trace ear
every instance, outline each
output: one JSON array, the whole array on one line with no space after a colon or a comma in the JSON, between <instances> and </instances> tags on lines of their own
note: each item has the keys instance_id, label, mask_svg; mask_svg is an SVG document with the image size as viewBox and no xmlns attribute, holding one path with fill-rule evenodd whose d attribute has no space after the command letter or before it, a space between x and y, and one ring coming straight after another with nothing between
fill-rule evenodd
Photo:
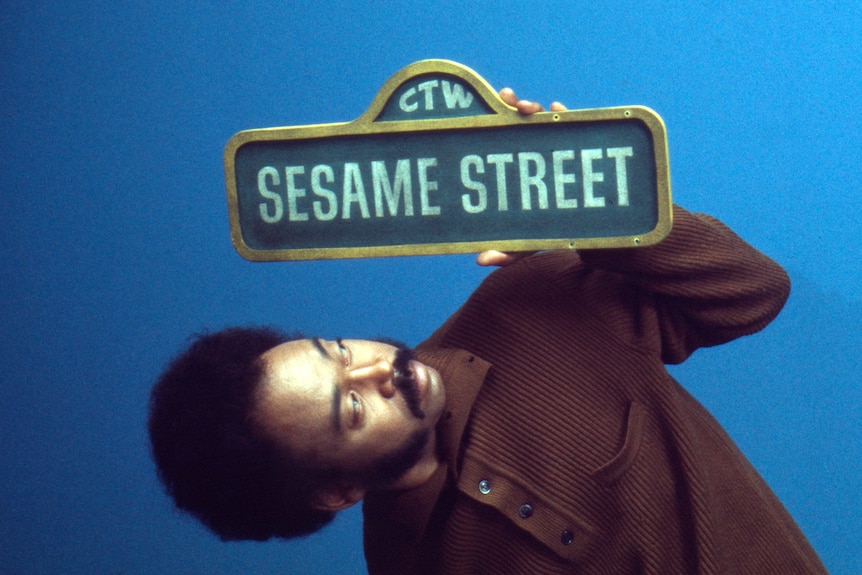
<instances>
[{"instance_id":1,"label":"ear","mask_svg":"<svg viewBox=\"0 0 862 575\"><path fill-rule=\"evenodd\" d=\"M364 497L366 490L357 486L343 483L321 488L316 491L312 497L311 505L316 509L335 512L343 510L355 504Z\"/></svg>"}]
</instances>

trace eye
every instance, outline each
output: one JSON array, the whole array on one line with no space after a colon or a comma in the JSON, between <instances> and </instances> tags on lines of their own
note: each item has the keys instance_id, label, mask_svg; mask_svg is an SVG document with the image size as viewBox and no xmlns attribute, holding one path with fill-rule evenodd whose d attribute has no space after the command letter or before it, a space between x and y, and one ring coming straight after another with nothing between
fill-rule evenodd
<instances>
[{"instance_id":1,"label":"eye","mask_svg":"<svg viewBox=\"0 0 862 575\"><path fill-rule=\"evenodd\" d=\"M352 413L352 424L355 428L359 421L361 404L358 395L354 392L350 392L349 397L351 405Z\"/></svg>"},{"instance_id":2,"label":"eye","mask_svg":"<svg viewBox=\"0 0 862 575\"><path fill-rule=\"evenodd\" d=\"M343 343L342 339L338 338L336 341L339 353L341 358L342 364L346 367L351 364L351 355L348 349Z\"/></svg>"}]
</instances>

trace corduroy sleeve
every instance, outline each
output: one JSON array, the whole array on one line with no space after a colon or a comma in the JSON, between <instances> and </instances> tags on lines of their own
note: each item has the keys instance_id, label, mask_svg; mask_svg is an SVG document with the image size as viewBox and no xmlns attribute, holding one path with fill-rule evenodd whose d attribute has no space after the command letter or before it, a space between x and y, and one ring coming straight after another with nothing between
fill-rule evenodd
<instances>
[{"instance_id":1,"label":"corduroy sleeve","mask_svg":"<svg viewBox=\"0 0 862 575\"><path fill-rule=\"evenodd\" d=\"M774 261L747 243L720 221L710 216L691 213L678 206L674 206L672 232L658 245L643 248L579 251L586 266L621 274L635 286L652 294L660 324L664 359L668 364L681 362L699 347L717 345L763 329L780 311L789 295L790 283L786 272Z\"/></svg>"}]
</instances>

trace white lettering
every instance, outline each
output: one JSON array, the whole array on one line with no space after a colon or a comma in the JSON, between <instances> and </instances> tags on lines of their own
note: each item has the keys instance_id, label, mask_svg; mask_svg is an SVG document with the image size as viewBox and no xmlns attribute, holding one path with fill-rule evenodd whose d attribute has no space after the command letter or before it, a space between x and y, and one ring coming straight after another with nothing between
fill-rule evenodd
<instances>
[{"instance_id":1,"label":"white lettering","mask_svg":"<svg viewBox=\"0 0 862 575\"><path fill-rule=\"evenodd\" d=\"M296 175L300 175L304 174L305 170L303 166L289 166L285 168L287 192L289 221L308 221L308 213L299 212L297 206L297 199L306 196L306 189L297 187L295 179Z\"/></svg>"},{"instance_id":2,"label":"white lettering","mask_svg":"<svg viewBox=\"0 0 862 575\"><path fill-rule=\"evenodd\" d=\"M442 175L436 171L440 166L437 158L426 157L343 163L343 172L337 165L285 166L282 171L272 166L261 167L257 175L257 188L260 195L257 210L263 223L274 224L284 221L285 214L290 222L346 220L357 217L363 219L417 215L413 192L416 184L419 197L418 216L439 216L450 201L457 202L457 198L434 195L459 176L449 173L450 165ZM520 193L520 210L548 210L552 201L555 209L625 207L630 205L628 181L628 159L635 155L630 146L576 150L528 151L482 155L469 153L460 159L461 207L467 215L487 212L496 197L493 188L496 184L497 211L508 211L508 185L509 177ZM605 177L613 161L616 176ZM421 95L417 91L414 96L422 104ZM514 172L507 167L518 162ZM551 185L554 199L549 199ZM444 89L456 94L450 86ZM427 96L432 87L423 90Z\"/></svg>"},{"instance_id":3,"label":"white lettering","mask_svg":"<svg viewBox=\"0 0 862 575\"><path fill-rule=\"evenodd\" d=\"M604 174L601 172L593 172L593 160L602 159L603 153L601 149L583 149L581 153L584 194L584 207L605 207L605 197L595 197L594 192L594 183L604 181Z\"/></svg>"},{"instance_id":4,"label":"white lettering","mask_svg":"<svg viewBox=\"0 0 862 575\"><path fill-rule=\"evenodd\" d=\"M508 211L508 204L506 176L506 164L514 162L513 154L489 154L487 157L487 163L495 165L496 169L496 178L498 197L498 211Z\"/></svg>"},{"instance_id":5,"label":"white lettering","mask_svg":"<svg viewBox=\"0 0 862 575\"><path fill-rule=\"evenodd\" d=\"M450 85L450 82L444 80L442 83L442 91L447 108L452 109L457 105L459 108L465 109L469 107L473 100L473 94L468 91L465 91L462 85L456 82Z\"/></svg>"},{"instance_id":6,"label":"white lettering","mask_svg":"<svg viewBox=\"0 0 862 575\"><path fill-rule=\"evenodd\" d=\"M321 179L325 178L327 183L332 184L335 179L334 169L327 165L322 164L314 166L311 172L311 187L314 194L325 199L328 203L328 210L323 210L321 201L313 201L313 211L316 219L322 221L331 221L337 216L338 202L337 196L334 191L323 187Z\"/></svg>"},{"instance_id":7,"label":"white lettering","mask_svg":"<svg viewBox=\"0 0 862 575\"><path fill-rule=\"evenodd\" d=\"M627 180L627 173L626 158L634 156L632 147L621 147L619 148L607 148L607 156L615 159L616 176L617 182L618 206L628 206L629 202Z\"/></svg>"},{"instance_id":8,"label":"white lettering","mask_svg":"<svg viewBox=\"0 0 862 575\"><path fill-rule=\"evenodd\" d=\"M475 191L477 195L476 204L471 203L470 194L466 193L462 195L462 205L465 212L472 214L483 212L487 206L487 187L482 183L471 179L470 174L470 167L473 166L477 174L484 174L485 170L484 163L481 157L477 155L469 155L462 158L461 165L461 180L464 187L470 190Z\"/></svg>"},{"instance_id":9,"label":"white lettering","mask_svg":"<svg viewBox=\"0 0 862 575\"><path fill-rule=\"evenodd\" d=\"M351 216L351 205L356 202L359 206L361 215L364 220L370 218L367 199L365 193L365 189L358 163L345 163L344 170L342 219L349 219Z\"/></svg>"},{"instance_id":10,"label":"white lettering","mask_svg":"<svg viewBox=\"0 0 862 575\"><path fill-rule=\"evenodd\" d=\"M418 158L417 162L420 193L421 216L432 215L439 215L441 211L440 206L430 206L429 192L438 190L438 181L428 179L428 169L437 165L437 158Z\"/></svg>"},{"instance_id":11,"label":"white lettering","mask_svg":"<svg viewBox=\"0 0 862 575\"><path fill-rule=\"evenodd\" d=\"M396 164L394 184L390 182L384 161L375 161L371 163L374 195L375 213L376 217L384 217L383 201L385 198L390 216L396 216L402 191L404 192L405 216L413 216L413 208L410 163L410 159L399 159Z\"/></svg>"},{"instance_id":12,"label":"white lettering","mask_svg":"<svg viewBox=\"0 0 862 575\"><path fill-rule=\"evenodd\" d=\"M283 216L283 203L281 197L278 193L271 191L267 186L267 176L271 179L274 186L280 185L280 178L278 170L270 166L266 166L259 171L258 176L258 192L265 198L273 202L273 212L271 215L266 201L259 204L259 210L262 220L266 223L271 224L279 222Z\"/></svg>"},{"instance_id":13,"label":"white lettering","mask_svg":"<svg viewBox=\"0 0 862 575\"><path fill-rule=\"evenodd\" d=\"M425 110L434 110L433 88L438 87L439 83L437 80L430 80L421 83L417 86L419 90L424 92L425 98Z\"/></svg>"},{"instance_id":14,"label":"white lettering","mask_svg":"<svg viewBox=\"0 0 862 575\"><path fill-rule=\"evenodd\" d=\"M573 150L555 150L553 154L554 186L555 191L556 207L559 209L578 208L578 198L565 198L565 185L576 183L576 177L574 173L564 173L563 161L574 160L575 155Z\"/></svg>"},{"instance_id":15,"label":"white lettering","mask_svg":"<svg viewBox=\"0 0 862 575\"><path fill-rule=\"evenodd\" d=\"M548 202L547 187L543 180L546 172L546 164L542 154L535 152L523 152L518 154L518 158L520 178L520 186L522 206L523 211L532 209L530 188L536 188L538 203L540 209L548 209ZM535 164L536 170L534 174L530 174L530 163Z\"/></svg>"},{"instance_id":16,"label":"white lettering","mask_svg":"<svg viewBox=\"0 0 862 575\"><path fill-rule=\"evenodd\" d=\"M410 88L404 92L399 100L399 105L402 110L406 112L415 112L418 108L418 102L408 102L408 99L413 97L416 93L416 88Z\"/></svg>"}]
</instances>

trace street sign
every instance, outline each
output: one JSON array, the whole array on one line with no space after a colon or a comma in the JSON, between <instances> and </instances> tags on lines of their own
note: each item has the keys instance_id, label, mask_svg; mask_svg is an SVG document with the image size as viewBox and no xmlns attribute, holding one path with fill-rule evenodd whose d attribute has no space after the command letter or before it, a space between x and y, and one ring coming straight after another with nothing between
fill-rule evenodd
<instances>
[{"instance_id":1,"label":"street sign","mask_svg":"<svg viewBox=\"0 0 862 575\"><path fill-rule=\"evenodd\" d=\"M271 261L476 252L488 249L511 251L645 246L659 242L671 228L671 206L666 131L659 115L641 106L536 113L525 117L503 102L489 84L468 68L450 61L426 60L404 68L385 83L367 111L353 122L251 130L238 133L225 146L225 165L231 234L238 253L253 261Z\"/></svg>"}]
</instances>

